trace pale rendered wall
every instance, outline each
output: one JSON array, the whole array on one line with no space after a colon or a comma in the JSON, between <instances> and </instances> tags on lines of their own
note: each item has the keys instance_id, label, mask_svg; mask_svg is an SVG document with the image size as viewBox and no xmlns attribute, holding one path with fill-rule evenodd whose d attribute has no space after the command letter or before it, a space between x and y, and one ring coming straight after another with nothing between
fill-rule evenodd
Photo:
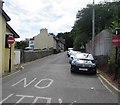
<instances>
[{"instance_id":1,"label":"pale rendered wall","mask_svg":"<svg viewBox=\"0 0 120 105\"><path fill-rule=\"evenodd\" d=\"M44 49L42 48L47 48L52 45L49 45L48 40L49 42L47 29L41 29L40 32L41 33L36 36L35 37L34 41L35 39L35 48Z\"/></svg>"},{"instance_id":2,"label":"pale rendered wall","mask_svg":"<svg viewBox=\"0 0 120 105\"><path fill-rule=\"evenodd\" d=\"M4 73L4 67L5 63L4 65L5 58L4 60L5 50L5 40L6 26L6 21L5 20L1 15L0 13L0 23L2 23L2 25L0 27L1 27L0 30L1 31L0 34L1 32L0 39L0 44L1 42L0 47L0 65L1 63L0 68L1 72Z\"/></svg>"},{"instance_id":3,"label":"pale rendered wall","mask_svg":"<svg viewBox=\"0 0 120 105\"><path fill-rule=\"evenodd\" d=\"M5 48L5 56L4 54L5 58L4 56L5 59L4 64L5 62L4 69L7 73L9 70L9 63L10 53L10 49L9 48ZM11 70L15 69L13 68L14 62L14 44L12 44L11 47ZM10 33L10 32L6 27L6 33Z\"/></svg>"},{"instance_id":4,"label":"pale rendered wall","mask_svg":"<svg viewBox=\"0 0 120 105\"><path fill-rule=\"evenodd\" d=\"M0 77L2 77L2 23L1 25L2 21L2 16L0 12ZM2 79L0 79L0 102L2 99ZM0 11L1 13L1 9Z\"/></svg>"},{"instance_id":5,"label":"pale rendered wall","mask_svg":"<svg viewBox=\"0 0 120 105\"><path fill-rule=\"evenodd\" d=\"M0 76L2 73L2 24L0 24ZM2 17L0 13L0 23L2 23Z\"/></svg>"},{"instance_id":6,"label":"pale rendered wall","mask_svg":"<svg viewBox=\"0 0 120 105\"><path fill-rule=\"evenodd\" d=\"M8 64L9 60L9 49L7 48L5 48L5 41L6 27L6 21L5 20L1 15L0 13L0 23L3 23L1 24L0 25L0 74L4 73L4 72L9 70L9 62ZM13 61L14 57L14 51L13 53L14 49L14 44L12 47L12 66L11 66L13 70L14 59Z\"/></svg>"},{"instance_id":7,"label":"pale rendered wall","mask_svg":"<svg viewBox=\"0 0 120 105\"><path fill-rule=\"evenodd\" d=\"M49 48L53 47L54 42L53 41L53 36L49 35L47 29L41 29L40 32L41 33L36 36L35 37L35 48L43 49L44 48Z\"/></svg>"},{"instance_id":8,"label":"pale rendered wall","mask_svg":"<svg viewBox=\"0 0 120 105\"><path fill-rule=\"evenodd\" d=\"M53 36L52 35L48 35L48 39L47 44L48 44L48 48L50 48L54 46Z\"/></svg>"},{"instance_id":9,"label":"pale rendered wall","mask_svg":"<svg viewBox=\"0 0 120 105\"><path fill-rule=\"evenodd\" d=\"M5 62L4 60L5 63L4 68L5 72L8 72L9 70L9 60L10 54L10 50L11 49L7 48L5 50ZM15 69L13 68L14 62L14 45L12 45L11 52L11 70Z\"/></svg>"}]
</instances>

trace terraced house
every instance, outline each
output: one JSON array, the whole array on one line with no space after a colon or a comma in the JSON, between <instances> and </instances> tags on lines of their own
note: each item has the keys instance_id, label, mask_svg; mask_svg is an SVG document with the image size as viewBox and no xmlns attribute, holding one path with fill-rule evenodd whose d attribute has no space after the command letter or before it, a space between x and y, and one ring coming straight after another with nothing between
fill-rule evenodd
<instances>
[{"instance_id":1,"label":"terraced house","mask_svg":"<svg viewBox=\"0 0 120 105\"><path fill-rule=\"evenodd\" d=\"M9 35L13 35L14 38L19 38L19 36L12 28L7 22L11 20L10 18L3 9L3 3L5 3L1 0L0 1L0 74L4 73L5 72L9 71L9 62L10 54L10 50L9 46L7 42L7 37L8 39ZM13 69L14 59L14 44L12 44L11 51L11 69Z\"/></svg>"},{"instance_id":2,"label":"terraced house","mask_svg":"<svg viewBox=\"0 0 120 105\"><path fill-rule=\"evenodd\" d=\"M61 38L59 38L53 34L51 33L52 34L48 33L48 29L44 28L42 29L40 29L40 33L36 36L35 36L33 40L34 40L34 47L40 49L48 49L52 48L56 51L59 52L64 51L65 44L65 40Z\"/></svg>"}]
</instances>

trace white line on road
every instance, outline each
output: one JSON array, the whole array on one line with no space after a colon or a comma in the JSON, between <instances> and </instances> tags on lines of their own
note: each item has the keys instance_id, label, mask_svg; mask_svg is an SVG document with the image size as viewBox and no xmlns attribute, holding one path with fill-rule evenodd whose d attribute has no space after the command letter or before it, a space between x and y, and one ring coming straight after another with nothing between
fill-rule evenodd
<instances>
[{"instance_id":1,"label":"white line on road","mask_svg":"<svg viewBox=\"0 0 120 105\"><path fill-rule=\"evenodd\" d=\"M104 87L106 87L107 90L109 90L109 92L112 92L104 83L100 77L98 77L101 82L102 83Z\"/></svg>"},{"instance_id":2,"label":"white line on road","mask_svg":"<svg viewBox=\"0 0 120 105\"><path fill-rule=\"evenodd\" d=\"M35 78L27 84L27 82L26 78L24 78L22 79L14 84L13 83L12 87L15 86L21 82L24 81L24 87L26 88L28 86L38 78Z\"/></svg>"},{"instance_id":3,"label":"white line on road","mask_svg":"<svg viewBox=\"0 0 120 105\"><path fill-rule=\"evenodd\" d=\"M51 102L51 98L45 97L36 97L32 103L34 103L31 105L35 105L33 104L35 103L39 100L37 99L43 99L48 101L45 103L50 104Z\"/></svg>"},{"instance_id":4,"label":"white line on road","mask_svg":"<svg viewBox=\"0 0 120 105\"><path fill-rule=\"evenodd\" d=\"M51 79L47 78L45 79L41 79L35 86L36 88L41 89L45 88L50 87L50 86L53 82L53 80ZM43 81L50 81L48 85L47 86L43 86L43 87L38 86L38 84L39 84Z\"/></svg>"},{"instance_id":5,"label":"white line on road","mask_svg":"<svg viewBox=\"0 0 120 105\"><path fill-rule=\"evenodd\" d=\"M60 104L61 105L62 105L62 99L60 97L58 100Z\"/></svg>"},{"instance_id":6,"label":"white line on road","mask_svg":"<svg viewBox=\"0 0 120 105\"><path fill-rule=\"evenodd\" d=\"M20 103L25 97L29 98L33 98L34 96L22 95L17 95L15 96L22 97L15 103Z\"/></svg>"},{"instance_id":7,"label":"white line on road","mask_svg":"<svg viewBox=\"0 0 120 105\"><path fill-rule=\"evenodd\" d=\"M12 94L9 95L1 101L0 100L0 104L1 104L5 101L12 96L14 95Z\"/></svg>"}]
</instances>

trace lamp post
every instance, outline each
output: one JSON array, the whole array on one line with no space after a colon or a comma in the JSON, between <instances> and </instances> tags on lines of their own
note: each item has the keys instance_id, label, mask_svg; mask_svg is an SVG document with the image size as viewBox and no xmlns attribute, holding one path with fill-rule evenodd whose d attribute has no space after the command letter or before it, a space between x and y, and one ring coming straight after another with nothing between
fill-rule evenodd
<instances>
[{"instance_id":1,"label":"lamp post","mask_svg":"<svg viewBox=\"0 0 120 105\"><path fill-rule=\"evenodd\" d=\"M95 5L94 0L93 1L93 5L92 18L92 53L94 57L95 54Z\"/></svg>"}]
</instances>

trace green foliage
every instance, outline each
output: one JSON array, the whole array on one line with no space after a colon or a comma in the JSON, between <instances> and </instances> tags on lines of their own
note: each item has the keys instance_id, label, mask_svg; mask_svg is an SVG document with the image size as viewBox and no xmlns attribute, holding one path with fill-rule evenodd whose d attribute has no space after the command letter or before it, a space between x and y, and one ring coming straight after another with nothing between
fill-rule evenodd
<instances>
[{"instance_id":1,"label":"green foliage","mask_svg":"<svg viewBox=\"0 0 120 105\"><path fill-rule=\"evenodd\" d=\"M95 34L96 34L103 30L104 29L108 29L112 30L115 29L116 26L120 27L120 1L118 2L107 2L99 4L96 4L95 7ZM91 39L92 35L92 11L93 7L90 3L89 5L86 6L88 7L81 9L83 10L79 10L76 16L76 20L74 25L70 33L71 35L72 40L73 38L74 43L74 47L77 49L79 47L80 43L85 43ZM84 36L86 37L83 37Z\"/></svg>"},{"instance_id":2,"label":"green foliage","mask_svg":"<svg viewBox=\"0 0 120 105\"><path fill-rule=\"evenodd\" d=\"M23 48L28 47L29 43L28 40L23 40L25 41L19 41L21 42L17 41L15 43L15 48L18 49L25 49Z\"/></svg>"},{"instance_id":3,"label":"green foliage","mask_svg":"<svg viewBox=\"0 0 120 105\"><path fill-rule=\"evenodd\" d=\"M74 40L74 49L76 50L80 50L80 47L82 43L84 43L82 44L86 43L87 40L85 40L89 38L87 38L88 36L84 33L80 35L77 35Z\"/></svg>"},{"instance_id":4,"label":"green foliage","mask_svg":"<svg viewBox=\"0 0 120 105\"><path fill-rule=\"evenodd\" d=\"M115 65L115 49L113 49L111 54L108 60L108 65Z\"/></svg>"},{"instance_id":5,"label":"green foliage","mask_svg":"<svg viewBox=\"0 0 120 105\"><path fill-rule=\"evenodd\" d=\"M117 34L116 33L115 27L116 28L120 27L120 23L117 21L113 21L110 26L109 29L113 34ZM120 19L119 20L120 22ZM120 33L120 32L119 31L119 33Z\"/></svg>"}]
</instances>

